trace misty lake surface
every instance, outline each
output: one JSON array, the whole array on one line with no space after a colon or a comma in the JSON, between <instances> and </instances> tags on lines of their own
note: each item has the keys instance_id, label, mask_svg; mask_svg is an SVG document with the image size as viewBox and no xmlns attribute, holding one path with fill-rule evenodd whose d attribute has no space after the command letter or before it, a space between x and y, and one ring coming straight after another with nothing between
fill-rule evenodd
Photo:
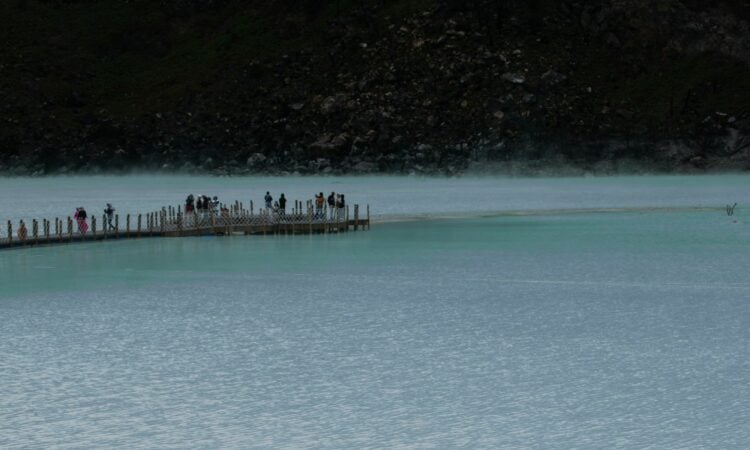
<instances>
[{"instance_id":1,"label":"misty lake surface","mask_svg":"<svg viewBox=\"0 0 750 450\"><path fill-rule=\"evenodd\" d=\"M66 217L79 205L98 215L108 201L123 215L180 204L188 193L214 195L226 201L260 202L266 190L304 201L318 192L346 192L349 203L370 204L374 221L371 231L335 235L160 238L0 251L0 448L706 448L737 449L750 447L750 185L750 175L654 176L597 178L468 178L356 177L225 178L145 175L0 179L0 220ZM727 216L723 206L738 202L734 216Z\"/></svg>"}]
</instances>

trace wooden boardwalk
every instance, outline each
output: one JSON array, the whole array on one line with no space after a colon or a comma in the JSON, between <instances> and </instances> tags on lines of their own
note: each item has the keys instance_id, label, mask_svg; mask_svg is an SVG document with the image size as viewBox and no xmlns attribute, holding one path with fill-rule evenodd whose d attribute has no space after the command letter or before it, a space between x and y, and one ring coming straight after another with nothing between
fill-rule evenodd
<instances>
[{"instance_id":1,"label":"wooden boardwalk","mask_svg":"<svg viewBox=\"0 0 750 450\"><path fill-rule=\"evenodd\" d=\"M30 225L18 220L15 228L11 221L7 221L7 235L0 240L0 249L69 243L159 237L175 237L241 234L245 235L308 234L338 233L370 229L370 217L369 204L361 217L359 205L354 205L351 217L349 206L331 211L325 208L318 213L309 203L304 209L301 202L295 202L295 207L288 213L275 213L263 208L257 214L250 203L250 209L245 209L241 203L236 202L229 207L223 208L219 212L211 211L184 213L180 207L163 207L160 211L126 216L114 215L110 225L106 215L90 217L88 231L79 233L77 222L71 218L48 220L32 220Z\"/></svg>"}]
</instances>

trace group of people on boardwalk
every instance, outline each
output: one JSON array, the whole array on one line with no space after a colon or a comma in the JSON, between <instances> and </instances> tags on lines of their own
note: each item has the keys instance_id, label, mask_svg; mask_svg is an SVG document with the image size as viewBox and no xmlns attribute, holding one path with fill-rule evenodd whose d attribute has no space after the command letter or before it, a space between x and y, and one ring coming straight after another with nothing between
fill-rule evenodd
<instances>
[{"instance_id":1,"label":"group of people on boardwalk","mask_svg":"<svg viewBox=\"0 0 750 450\"><path fill-rule=\"evenodd\" d=\"M216 196L212 198L205 195L201 195L195 196L191 194L186 197L184 209L187 221L195 220L199 222L206 218L208 215L225 216L229 215L229 210L221 204ZM336 218L346 206L344 194L331 192L327 199L323 192L314 195L314 200L310 202L314 207L314 217L317 219L325 219L325 208L327 204L331 219ZM267 211L279 218L286 217L287 213L287 199L284 193L280 194L276 201L270 191L266 191L263 199L263 203Z\"/></svg>"},{"instance_id":2,"label":"group of people on boardwalk","mask_svg":"<svg viewBox=\"0 0 750 450\"><path fill-rule=\"evenodd\" d=\"M184 225L193 226L204 224L210 217L231 218L230 211L225 205L221 204L217 196L197 195L189 194L186 199L184 206ZM316 220L325 220L327 211L329 220L338 220L345 216L346 206L345 194L332 192L326 197L322 191L314 195L314 199L307 201L307 212ZM287 214L287 198L283 192L275 201L270 191L266 191L263 201L267 212L277 219L305 220L306 214L302 209L303 202L294 202L293 217ZM107 203L103 211L102 230L106 232L119 230L115 210L111 203ZM84 207L76 207L73 216L79 234L84 235L89 231L89 215ZM30 233L25 222L21 220L16 234L20 240L26 240ZM34 233L38 230L34 222ZM95 225L92 218L92 227ZM128 227L130 222L128 216Z\"/></svg>"},{"instance_id":3,"label":"group of people on boardwalk","mask_svg":"<svg viewBox=\"0 0 750 450\"><path fill-rule=\"evenodd\" d=\"M337 193L333 192L326 198L322 192L321 192L315 196L315 214L316 218L324 218L324 209L327 201L330 217L333 218L345 208L345 198L344 194Z\"/></svg>"},{"instance_id":4,"label":"group of people on boardwalk","mask_svg":"<svg viewBox=\"0 0 750 450\"><path fill-rule=\"evenodd\" d=\"M189 194L186 199L185 204L185 210L186 218L192 219L196 224L202 222L212 215L216 215L227 216L229 213L229 209L222 205L217 196L210 197L206 195L197 195Z\"/></svg>"},{"instance_id":5,"label":"group of people on boardwalk","mask_svg":"<svg viewBox=\"0 0 750 450\"><path fill-rule=\"evenodd\" d=\"M324 210L327 203L331 218L335 218L345 207L345 198L344 194L337 194L333 192L326 198L322 191L314 196L313 202L315 209L315 219L321 219L325 218ZM264 197L265 208L277 216L283 218L286 214L286 206L287 200L284 193L281 193L278 200L274 201L273 197L268 190Z\"/></svg>"},{"instance_id":6,"label":"group of people on boardwalk","mask_svg":"<svg viewBox=\"0 0 750 450\"><path fill-rule=\"evenodd\" d=\"M204 214L212 212L219 213L220 203L217 196L211 197L204 195L198 195L197 197L191 194L186 198L185 211L187 213L195 213Z\"/></svg>"},{"instance_id":7,"label":"group of people on boardwalk","mask_svg":"<svg viewBox=\"0 0 750 450\"><path fill-rule=\"evenodd\" d=\"M74 213L73 218L77 224L78 232L81 234L85 234L88 232L89 226L87 222L88 214L84 207L77 207ZM104 219L103 226L104 230L115 230L116 228L113 223L115 210L111 203L107 203L105 209L103 210L104 214Z\"/></svg>"},{"instance_id":8,"label":"group of people on boardwalk","mask_svg":"<svg viewBox=\"0 0 750 450\"><path fill-rule=\"evenodd\" d=\"M84 235L89 231L88 217L88 213L84 207L76 207L73 215L73 219L80 234ZM104 211L104 219L103 226L104 230L115 230L116 228L113 223L115 210L111 204L107 203ZM28 229L24 221L21 219L17 233L18 239L25 240L28 236Z\"/></svg>"},{"instance_id":9,"label":"group of people on boardwalk","mask_svg":"<svg viewBox=\"0 0 750 450\"><path fill-rule=\"evenodd\" d=\"M220 203L217 196L197 195L189 194L186 199L185 204L186 219L196 224L203 222L211 214L229 216L229 209ZM326 198L322 192L314 196L315 219L325 219L324 209L327 202L331 220L345 208L345 199L344 194L337 194L333 192ZM264 197L265 207L277 217L285 217L287 201L285 194L281 193L278 199L274 201L272 196L268 190ZM89 231L88 214L84 207L77 207L73 215L73 219L77 225L77 229L80 234L85 234ZM104 218L103 229L108 230L116 230L114 221L115 215L115 208L108 202L104 211ZM17 233L20 239L25 240L29 232L25 223L21 220Z\"/></svg>"},{"instance_id":10,"label":"group of people on boardwalk","mask_svg":"<svg viewBox=\"0 0 750 450\"><path fill-rule=\"evenodd\" d=\"M287 200L284 193L281 193L279 199L275 202L269 191L267 191L264 197L265 207L270 211L279 216L285 216L286 212L286 206Z\"/></svg>"}]
</instances>

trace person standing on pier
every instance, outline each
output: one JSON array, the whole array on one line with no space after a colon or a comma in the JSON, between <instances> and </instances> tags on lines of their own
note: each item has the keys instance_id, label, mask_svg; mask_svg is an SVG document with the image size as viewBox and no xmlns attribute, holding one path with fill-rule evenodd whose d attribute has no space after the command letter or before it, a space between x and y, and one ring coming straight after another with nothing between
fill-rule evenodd
<instances>
[{"instance_id":1,"label":"person standing on pier","mask_svg":"<svg viewBox=\"0 0 750 450\"><path fill-rule=\"evenodd\" d=\"M266 208L270 210L273 206L273 199L269 191L267 191L265 197L264 196L265 204Z\"/></svg>"},{"instance_id":2,"label":"person standing on pier","mask_svg":"<svg viewBox=\"0 0 750 450\"><path fill-rule=\"evenodd\" d=\"M193 213L195 208L195 204L194 206L195 201L194 196L190 193L186 199L185 208L185 212L188 213Z\"/></svg>"},{"instance_id":3,"label":"person standing on pier","mask_svg":"<svg viewBox=\"0 0 750 450\"><path fill-rule=\"evenodd\" d=\"M27 228L24 221L22 220L21 219L20 224L17 233L18 239L24 242L27 238L28 232L27 233Z\"/></svg>"},{"instance_id":4,"label":"person standing on pier","mask_svg":"<svg viewBox=\"0 0 750 450\"><path fill-rule=\"evenodd\" d=\"M194 226L195 222L194 217L195 219L195 198L193 194L189 194L186 199L185 206L185 223L189 226Z\"/></svg>"},{"instance_id":5,"label":"person standing on pier","mask_svg":"<svg viewBox=\"0 0 750 450\"><path fill-rule=\"evenodd\" d=\"M279 215L284 217L285 213L286 199L283 192L281 194L278 201L279 205Z\"/></svg>"},{"instance_id":6,"label":"person standing on pier","mask_svg":"<svg viewBox=\"0 0 750 450\"><path fill-rule=\"evenodd\" d=\"M87 213L83 207L78 207L74 216L74 217L77 222L78 226L78 230L80 234L85 234L88 229L88 225L86 221L87 217Z\"/></svg>"},{"instance_id":7,"label":"person standing on pier","mask_svg":"<svg viewBox=\"0 0 750 450\"><path fill-rule=\"evenodd\" d=\"M104 209L104 213L106 216L107 220L107 224L104 225L107 226L110 231L115 229L115 228L112 222L113 220L115 210L109 202L105 205L108 206Z\"/></svg>"},{"instance_id":8,"label":"person standing on pier","mask_svg":"<svg viewBox=\"0 0 750 450\"><path fill-rule=\"evenodd\" d=\"M205 195L198 195L196 203L196 216L195 225L197 225L203 221L204 215L204 210L206 207L204 199Z\"/></svg>"},{"instance_id":9,"label":"person standing on pier","mask_svg":"<svg viewBox=\"0 0 750 450\"><path fill-rule=\"evenodd\" d=\"M323 210L325 203L325 197L324 195L321 191L315 198L316 216L315 214L317 220L323 218Z\"/></svg>"},{"instance_id":10,"label":"person standing on pier","mask_svg":"<svg viewBox=\"0 0 750 450\"><path fill-rule=\"evenodd\" d=\"M340 194L337 199L336 204L337 212L340 218L344 213L345 203L345 198L344 194Z\"/></svg>"},{"instance_id":11,"label":"person standing on pier","mask_svg":"<svg viewBox=\"0 0 750 450\"><path fill-rule=\"evenodd\" d=\"M334 218L336 202L336 196L335 192L331 192L327 199L330 217L332 219Z\"/></svg>"}]
</instances>

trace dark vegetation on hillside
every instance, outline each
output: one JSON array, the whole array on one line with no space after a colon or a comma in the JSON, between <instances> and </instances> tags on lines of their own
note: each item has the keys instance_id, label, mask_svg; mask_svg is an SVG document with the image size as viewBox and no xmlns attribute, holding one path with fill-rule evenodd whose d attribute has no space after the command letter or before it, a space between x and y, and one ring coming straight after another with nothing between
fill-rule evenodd
<instances>
[{"instance_id":1,"label":"dark vegetation on hillside","mask_svg":"<svg viewBox=\"0 0 750 450\"><path fill-rule=\"evenodd\" d=\"M41 173L130 169L207 170L214 173L279 172L322 173L357 172L457 173L469 168L567 166L604 171L649 169L671 171L750 169L750 7L747 1L707 2L694 0L508 1L409 0L265 1L207 0L9 0L0 4L0 172Z\"/></svg>"}]
</instances>

